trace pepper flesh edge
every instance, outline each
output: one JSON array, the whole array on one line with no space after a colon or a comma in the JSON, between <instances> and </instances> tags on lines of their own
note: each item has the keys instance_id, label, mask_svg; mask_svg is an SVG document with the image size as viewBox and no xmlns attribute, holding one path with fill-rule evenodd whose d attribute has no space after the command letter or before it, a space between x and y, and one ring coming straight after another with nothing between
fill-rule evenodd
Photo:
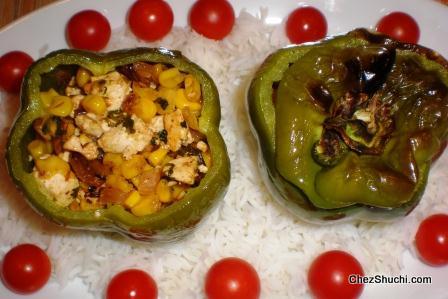
<instances>
[{"instance_id":1,"label":"pepper flesh edge","mask_svg":"<svg viewBox=\"0 0 448 299\"><path fill-rule=\"evenodd\" d=\"M448 62L432 50L413 44L403 44L392 40L383 35L373 34L364 29L357 29L345 35L339 36L314 43L284 48L270 55L261 66L250 85L247 96L247 109L251 122L252 131L257 141L259 149L259 162L264 181L273 196L278 202L300 218L307 221L321 224L336 221L349 221L353 219L359 219L369 221L389 221L408 214L418 203L425 188L429 172L430 162L423 164L419 172L420 179L414 190L411 200L398 208L379 208L358 204L347 207L332 209L324 209L314 206L300 189L283 178L278 172L275 166L275 112L272 100L272 84L281 80L284 73L289 65L304 55L313 47L322 43L328 43L335 47L368 45L368 39L384 40L388 43L397 43L404 56L407 52L419 54L428 60L428 70L436 65L448 69ZM448 77L444 75L444 81L448 82Z\"/></svg>"},{"instance_id":2,"label":"pepper flesh edge","mask_svg":"<svg viewBox=\"0 0 448 299\"><path fill-rule=\"evenodd\" d=\"M180 52L163 49L136 48L100 54L76 50L62 50L54 52L35 62L29 69L24 79L21 92L21 108L10 134L8 141L6 158L9 172L17 186L23 190L29 204L40 214L54 222L64 226L97 230L115 231L132 238L144 241L158 240L165 241L176 239L188 233L201 219L204 215L226 192L230 179L230 165L225 144L218 130L220 119L220 107L218 91L209 75L198 66L187 59ZM101 74L112 70L117 66L127 64L139 61L145 61L153 63L161 63L174 66L185 72L195 75L201 83L204 96L204 102L199 122L199 130L207 137L214 163L198 186L190 190L183 199L151 215L140 217L135 216L118 206L113 206L109 208L89 211L72 211L57 205L53 200L49 200L48 196L33 176L25 171L24 158L27 154L23 140L33 120L43 115L44 111L39 99L40 75L50 71L58 66L71 64L80 66L90 70L94 74Z\"/></svg>"}]
</instances>

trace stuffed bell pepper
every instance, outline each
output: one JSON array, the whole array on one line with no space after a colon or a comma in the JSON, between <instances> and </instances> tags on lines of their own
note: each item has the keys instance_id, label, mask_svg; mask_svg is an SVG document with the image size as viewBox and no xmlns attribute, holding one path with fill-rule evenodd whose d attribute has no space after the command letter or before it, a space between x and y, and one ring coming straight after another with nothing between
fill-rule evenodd
<instances>
[{"instance_id":1,"label":"stuffed bell pepper","mask_svg":"<svg viewBox=\"0 0 448 299\"><path fill-rule=\"evenodd\" d=\"M7 151L7 161L10 173L16 183L24 192L29 203L38 213L63 226L96 230L115 231L138 240L170 240L182 236L193 228L213 205L224 195L230 179L230 167L225 145L218 129L220 118L220 104L217 90L211 78L198 66L189 61L178 52L161 49L138 48L101 54L72 50L63 50L51 53L31 66L23 82L21 93L21 111L10 133Z\"/></svg>"},{"instance_id":2,"label":"stuffed bell pepper","mask_svg":"<svg viewBox=\"0 0 448 299\"><path fill-rule=\"evenodd\" d=\"M248 94L248 109L255 134L259 143L261 160L266 181L275 198L303 219L315 222L330 220L357 218L369 220L387 220L408 214L418 203L425 188L430 167L436 156L445 148L448 132L448 62L434 51L415 44L402 43L382 35L371 33L364 29L357 29L347 34L315 43L281 49L267 58L253 79Z\"/></svg>"}]
</instances>

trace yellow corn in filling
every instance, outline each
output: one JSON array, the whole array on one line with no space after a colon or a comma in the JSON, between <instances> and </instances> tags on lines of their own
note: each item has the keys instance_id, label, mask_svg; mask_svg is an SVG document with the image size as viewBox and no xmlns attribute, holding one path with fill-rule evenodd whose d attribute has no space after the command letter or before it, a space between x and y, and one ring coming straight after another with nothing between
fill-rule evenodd
<instances>
[{"instance_id":1,"label":"yellow corn in filling","mask_svg":"<svg viewBox=\"0 0 448 299\"><path fill-rule=\"evenodd\" d=\"M46 115L36 120L33 125L36 136L27 146L30 157L34 164L34 175L53 197L55 202L75 211L106 208L112 205L119 205L136 216L145 216L156 212L183 198L188 190L198 185L212 163L211 153L205 136L199 129L199 120L203 103L201 84L193 74L184 73L175 67L140 62L121 67L97 77L87 69L79 67L68 74L71 81L63 83L57 80L53 87L41 91L40 96Z\"/></svg>"}]
</instances>

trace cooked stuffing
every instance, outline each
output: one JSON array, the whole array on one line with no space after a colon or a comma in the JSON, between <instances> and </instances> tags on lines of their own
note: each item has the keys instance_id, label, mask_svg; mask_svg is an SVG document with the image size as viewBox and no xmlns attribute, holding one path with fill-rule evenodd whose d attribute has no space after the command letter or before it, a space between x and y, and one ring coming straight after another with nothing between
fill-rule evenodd
<instances>
[{"instance_id":1,"label":"cooked stuffing","mask_svg":"<svg viewBox=\"0 0 448 299\"><path fill-rule=\"evenodd\" d=\"M113 205L120 205L134 215L141 216L153 213L183 198L190 188L197 186L211 165L211 156L205 135L199 131L198 120L202 106L201 85L193 75L183 73L176 68L163 65L138 62L130 67L119 67L115 70L100 76L94 76L87 70L80 67L66 86L57 86L41 92L41 99L48 112L46 116L35 120L33 127L37 137L27 145L30 157L34 164L33 175L41 182L42 186L54 199L57 204L72 210L85 210L103 208ZM60 95L56 90L65 92Z\"/></svg>"}]
</instances>

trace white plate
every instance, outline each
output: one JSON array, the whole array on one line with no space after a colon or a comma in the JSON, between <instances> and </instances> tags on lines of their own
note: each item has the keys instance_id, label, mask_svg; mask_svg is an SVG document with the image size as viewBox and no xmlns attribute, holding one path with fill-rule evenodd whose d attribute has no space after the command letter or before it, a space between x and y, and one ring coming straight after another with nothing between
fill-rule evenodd
<instances>
[{"instance_id":1,"label":"white plate","mask_svg":"<svg viewBox=\"0 0 448 299\"><path fill-rule=\"evenodd\" d=\"M123 27L126 12L134 0L122 0L118 1L102 0L64 0L39 10L11 24L0 31L0 55L6 52L19 49L27 52L36 59L52 50L67 47L64 35L64 26L69 17L79 10L88 9L95 9L102 12L109 20L113 28ZM438 51L444 56L448 58L448 44L446 40L448 33L448 8L432 0L418 0L396 1L382 0L370 1L348 0L341 1L329 0L315 0L308 3L322 10L328 21L330 35L347 31L356 27L373 27L380 17L391 11L403 11L412 15L420 25L421 33L420 43ZM448 267L436 268L425 266L408 253L404 254L405 267L401 273L410 276L417 276L428 275L432 277L432 285L367 285L361 298L448 298L448 289L445 284L448 276ZM281 23L284 17L296 7L308 2L285 0L230 0L237 14L243 9L254 15L259 14L260 7L267 7L269 11L267 22L274 24ZM56 283L51 282L37 293L25 297L11 293L0 283L0 298L19 298L42 299L57 298L74 299L83 298L88 299L94 297L87 293L87 289L80 279L76 279L62 290ZM187 23L187 13L194 0L169 0L175 15L175 25L184 27Z\"/></svg>"}]
</instances>

